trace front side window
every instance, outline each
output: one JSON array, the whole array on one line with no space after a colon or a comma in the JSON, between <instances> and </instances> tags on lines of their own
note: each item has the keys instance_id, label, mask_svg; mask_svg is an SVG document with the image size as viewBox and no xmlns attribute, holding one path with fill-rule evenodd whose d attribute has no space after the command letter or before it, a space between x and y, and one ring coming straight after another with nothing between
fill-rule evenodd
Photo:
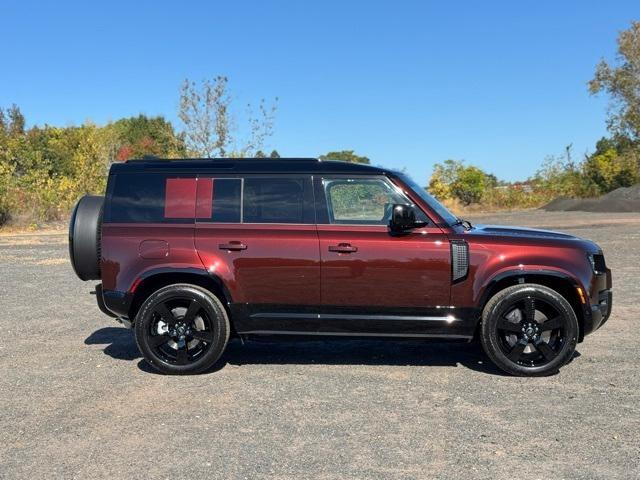
<instances>
[{"instance_id":1,"label":"front side window","mask_svg":"<svg viewBox=\"0 0 640 480\"><path fill-rule=\"evenodd\" d=\"M387 225L391 218L393 204L408 204L412 203L388 181L382 178L356 178L350 179L340 178L338 179L323 179L323 185L327 202L330 223L341 224Z\"/></svg>"},{"instance_id":2,"label":"front side window","mask_svg":"<svg viewBox=\"0 0 640 480\"><path fill-rule=\"evenodd\" d=\"M243 198L243 223L286 223L293 224L314 223L314 218L310 218L305 206L311 203L309 195L312 195L310 178L264 177L248 177L244 179Z\"/></svg>"}]
</instances>

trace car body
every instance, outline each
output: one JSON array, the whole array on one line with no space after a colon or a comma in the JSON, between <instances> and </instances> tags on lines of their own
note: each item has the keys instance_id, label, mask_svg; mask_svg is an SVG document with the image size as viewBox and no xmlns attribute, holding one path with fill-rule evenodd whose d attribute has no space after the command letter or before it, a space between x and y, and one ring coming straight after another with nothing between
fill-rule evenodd
<instances>
[{"instance_id":1,"label":"car body","mask_svg":"<svg viewBox=\"0 0 640 480\"><path fill-rule=\"evenodd\" d=\"M605 265L603 253L595 243L562 233L534 229L480 225L474 227L456 218L403 173L367 165L311 159L198 159L194 160L135 160L111 166L98 239L100 285L96 290L100 309L126 323L134 323L145 301L157 290L178 283L199 286L220 300L229 319L232 336L289 336L427 338L469 341L477 336L485 307L498 292L517 285L539 285L557 292L571 307L577 321L576 342L600 327L609 318L612 303L610 270Z\"/></svg>"}]
</instances>

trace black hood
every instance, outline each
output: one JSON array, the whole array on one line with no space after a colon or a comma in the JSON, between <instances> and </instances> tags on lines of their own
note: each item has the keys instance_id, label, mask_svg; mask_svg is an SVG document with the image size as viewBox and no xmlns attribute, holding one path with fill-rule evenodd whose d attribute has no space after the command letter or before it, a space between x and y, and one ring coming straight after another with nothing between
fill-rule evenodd
<instances>
[{"instance_id":1,"label":"black hood","mask_svg":"<svg viewBox=\"0 0 640 480\"><path fill-rule=\"evenodd\" d=\"M575 236L555 231L521 227L516 227L493 225L476 225L472 232L476 234L498 236L506 236L528 238L536 237L537 238L562 239L578 239Z\"/></svg>"}]
</instances>

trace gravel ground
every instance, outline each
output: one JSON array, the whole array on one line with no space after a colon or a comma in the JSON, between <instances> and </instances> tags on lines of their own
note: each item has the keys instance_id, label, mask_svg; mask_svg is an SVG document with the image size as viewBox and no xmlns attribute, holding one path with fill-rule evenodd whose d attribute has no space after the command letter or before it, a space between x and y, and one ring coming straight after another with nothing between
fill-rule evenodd
<instances>
[{"instance_id":1,"label":"gravel ground","mask_svg":"<svg viewBox=\"0 0 640 480\"><path fill-rule=\"evenodd\" d=\"M501 375L474 345L387 341L296 342L231 344L216 372L190 377L170 377L154 374L140 357L131 333L100 313L89 293L93 285L77 280L68 262L65 235L0 236L0 456L0 478L276 478L281 479L408 478L640 478L640 367L638 321L640 298L640 214L595 214L533 211L473 218L473 222L513 224L556 228L598 241L614 273L614 311L607 325L578 346L579 355L556 376L532 380Z\"/></svg>"}]
</instances>

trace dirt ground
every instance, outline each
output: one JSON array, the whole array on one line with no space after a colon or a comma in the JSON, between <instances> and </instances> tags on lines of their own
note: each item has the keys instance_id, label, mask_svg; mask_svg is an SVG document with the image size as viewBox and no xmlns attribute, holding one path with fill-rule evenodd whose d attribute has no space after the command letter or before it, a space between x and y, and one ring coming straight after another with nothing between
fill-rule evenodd
<instances>
[{"instance_id":1,"label":"dirt ground","mask_svg":"<svg viewBox=\"0 0 640 480\"><path fill-rule=\"evenodd\" d=\"M598 478L640 478L640 291L640 214L571 213L531 211L472 218L473 223L517 224L554 228L595 240L602 246L614 276L614 310L609 323L578 346L578 355L555 376L535 379L514 378L500 374L474 345L389 341L296 342L231 344L216 372L190 377L171 377L154 374L140 357L131 333L100 313L89 293L93 285L76 279L68 262L65 234L0 236L0 478L273 478L282 479L407 478L499 479Z\"/></svg>"}]
</instances>

